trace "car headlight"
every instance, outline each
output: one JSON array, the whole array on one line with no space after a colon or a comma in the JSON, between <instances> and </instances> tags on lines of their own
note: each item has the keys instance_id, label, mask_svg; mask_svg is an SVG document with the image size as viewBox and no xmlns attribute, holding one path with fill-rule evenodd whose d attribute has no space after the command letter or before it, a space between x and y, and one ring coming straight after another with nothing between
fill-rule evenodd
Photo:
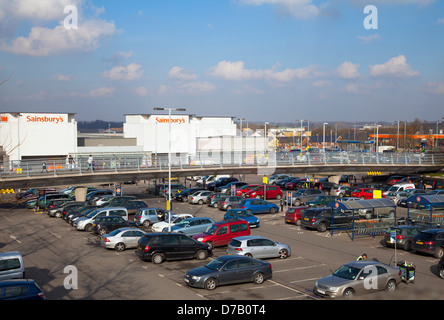
<instances>
[{"instance_id":1,"label":"car headlight","mask_svg":"<svg viewBox=\"0 0 444 320\"><path fill-rule=\"evenodd\" d=\"M203 238L201 237L197 239L198 241L202 242L203 240Z\"/></svg>"},{"instance_id":2,"label":"car headlight","mask_svg":"<svg viewBox=\"0 0 444 320\"><path fill-rule=\"evenodd\" d=\"M193 276L190 278L194 281L199 281L201 277L197 276Z\"/></svg>"}]
</instances>

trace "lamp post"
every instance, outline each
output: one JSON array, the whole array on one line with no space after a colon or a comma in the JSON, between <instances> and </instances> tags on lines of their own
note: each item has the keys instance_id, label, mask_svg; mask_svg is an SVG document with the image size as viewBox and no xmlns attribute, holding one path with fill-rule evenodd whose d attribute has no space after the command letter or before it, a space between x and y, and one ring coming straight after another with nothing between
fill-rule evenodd
<instances>
[{"instance_id":1,"label":"lamp post","mask_svg":"<svg viewBox=\"0 0 444 320\"><path fill-rule=\"evenodd\" d=\"M436 124L436 131L437 137L436 135L435 145L437 149L438 146L438 137L439 131L438 124L442 122L443 121L437 121Z\"/></svg>"},{"instance_id":2,"label":"lamp post","mask_svg":"<svg viewBox=\"0 0 444 320\"><path fill-rule=\"evenodd\" d=\"M376 125L376 142L375 153L378 153L378 149L379 145L378 147L379 135L379 127L381 127L381 125Z\"/></svg>"},{"instance_id":3,"label":"lamp post","mask_svg":"<svg viewBox=\"0 0 444 320\"><path fill-rule=\"evenodd\" d=\"M268 145L267 128L267 124L269 124L269 122L265 122L264 125L264 154L267 154L268 152Z\"/></svg>"},{"instance_id":4,"label":"lamp post","mask_svg":"<svg viewBox=\"0 0 444 320\"><path fill-rule=\"evenodd\" d=\"M169 126L169 141L168 162L168 205L167 209L168 215L168 223L169 221L168 232L172 231L171 230L171 178L171 112L174 111L186 111L186 109L182 108L154 108L154 110L159 110L161 111L168 110L169 118L168 117L169 121L168 120Z\"/></svg>"},{"instance_id":5,"label":"lamp post","mask_svg":"<svg viewBox=\"0 0 444 320\"><path fill-rule=\"evenodd\" d=\"M325 155L325 126L329 124L325 122L323 124L323 152Z\"/></svg>"}]
</instances>

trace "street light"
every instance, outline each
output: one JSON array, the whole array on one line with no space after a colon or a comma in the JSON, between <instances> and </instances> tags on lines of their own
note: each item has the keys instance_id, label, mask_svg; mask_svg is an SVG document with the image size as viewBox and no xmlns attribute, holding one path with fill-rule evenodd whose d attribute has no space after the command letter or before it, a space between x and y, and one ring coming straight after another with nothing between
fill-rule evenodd
<instances>
[{"instance_id":1,"label":"street light","mask_svg":"<svg viewBox=\"0 0 444 320\"><path fill-rule=\"evenodd\" d=\"M329 124L325 122L323 124L323 151L325 155L325 126Z\"/></svg>"},{"instance_id":2,"label":"street light","mask_svg":"<svg viewBox=\"0 0 444 320\"><path fill-rule=\"evenodd\" d=\"M267 130L267 126L269 123L270 122L265 122L264 125L264 154L267 154L268 152L268 143Z\"/></svg>"},{"instance_id":3,"label":"street light","mask_svg":"<svg viewBox=\"0 0 444 320\"><path fill-rule=\"evenodd\" d=\"M167 208L169 224L168 228L168 232L172 231L171 230L171 202L172 204L171 197L171 112L174 111L186 111L186 109L184 108L154 108L154 110L165 111L163 110L168 110L169 114L169 142L168 163L168 179L169 177L168 184L168 208Z\"/></svg>"},{"instance_id":4,"label":"street light","mask_svg":"<svg viewBox=\"0 0 444 320\"><path fill-rule=\"evenodd\" d=\"M302 141L303 124L304 121L308 121L306 120L294 120L297 121L301 121L301 126L300 141L300 152L302 153L303 144Z\"/></svg>"}]
</instances>

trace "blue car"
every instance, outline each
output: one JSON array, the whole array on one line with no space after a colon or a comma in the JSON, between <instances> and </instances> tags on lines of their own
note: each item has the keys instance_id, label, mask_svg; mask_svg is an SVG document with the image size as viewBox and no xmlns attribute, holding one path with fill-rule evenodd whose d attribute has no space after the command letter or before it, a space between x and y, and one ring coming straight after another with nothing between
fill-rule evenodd
<instances>
[{"instance_id":1,"label":"blue car","mask_svg":"<svg viewBox=\"0 0 444 320\"><path fill-rule=\"evenodd\" d=\"M171 232L175 232L182 233L189 236L193 236L193 235L205 232L208 228L212 226L215 222L213 219L204 217L197 217L193 218L189 218L182 221L177 224L173 225L171 228Z\"/></svg>"},{"instance_id":2,"label":"blue car","mask_svg":"<svg viewBox=\"0 0 444 320\"><path fill-rule=\"evenodd\" d=\"M243 209L249 212L254 214L261 213L271 213L273 214L279 212L279 207L276 205L267 201L259 199L245 199L238 205L239 209Z\"/></svg>"},{"instance_id":3,"label":"blue car","mask_svg":"<svg viewBox=\"0 0 444 320\"><path fill-rule=\"evenodd\" d=\"M225 214L223 219L226 220L234 220L239 219L246 220L251 228L255 227L259 227L260 223L260 220L250 212L246 210L242 209L229 209Z\"/></svg>"}]
</instances>

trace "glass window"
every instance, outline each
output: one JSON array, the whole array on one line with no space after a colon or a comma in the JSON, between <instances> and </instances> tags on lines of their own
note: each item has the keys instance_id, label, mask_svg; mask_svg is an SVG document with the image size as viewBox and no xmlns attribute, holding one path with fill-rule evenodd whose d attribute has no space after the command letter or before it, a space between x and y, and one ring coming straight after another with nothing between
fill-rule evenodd
<instances>
[{"instance_id":1,"label":"glass window","mask_svg":"<svg viewBox=\"0 0 444 320\"><path fill-rule=\"evenodd\" d=\"M20 262L18 258L14 258L10 259L0 260L0 271L4 271L9 270L16 269L20 268Z\"/></svg>"},{"instance_id":2,"label":"glass window","mask_svg":"<svg viewBox=\"0 0 444 320\"><path fill-rule=\"evenodd\" d=\"M261 242L260 239L252 239L247 241L247 246L250 247L261 246Z\"/></svg>"},{"instance_id":3,"label":"glass window","mask_svg":"<svg viewBox=\"0 0 444 320\"><path fill-rule=\"evenodd\" d=\"M25 294L29 291L27 286L14 286L10 287L5 288L5 292L4 297L7 298L18 296Z\"/></svg>"},{"instance_id":4,"label":"glass window","mask_svg":"<svg viewBox=\"0 0 444 320\"><path fill-rule=\"evenodd\" d=\"M261 244L262 242L262 246L274 246L274 242L268 239L262 239Z\"/></svg>"},{"instance_id":5,"label":"glass window","mask_svg":"<svg viewBox=\"0 0 444 320\"><path fill-rule=\"evenodd\" d=\"M234 261L230 261L225 265L225 269L228 270L236 269L237 267L237 260L232 260Z\"/></svg>"},{"instance_id":6,"label":"glass window","mask_svg":"<svg viewBox=\"0 0 444 320\"><path fill-rule=\"evenodd\" d=\"M239 260L238 263L238 267L241 268L249 267L253 264L249 261L251 260L243 259L241 260Z\"/></svg>"},{"instance_id":7,"label":"glass window","mask_svg":"<svg viewBox=\"0 0 444 320\"><path fill-rule=\"evenodd\" d=\"M229 233L228 232L228 226L223 226L220 228L219 229L217 233L217 235L221 235Z\"/></svg>"}]
</instances>

